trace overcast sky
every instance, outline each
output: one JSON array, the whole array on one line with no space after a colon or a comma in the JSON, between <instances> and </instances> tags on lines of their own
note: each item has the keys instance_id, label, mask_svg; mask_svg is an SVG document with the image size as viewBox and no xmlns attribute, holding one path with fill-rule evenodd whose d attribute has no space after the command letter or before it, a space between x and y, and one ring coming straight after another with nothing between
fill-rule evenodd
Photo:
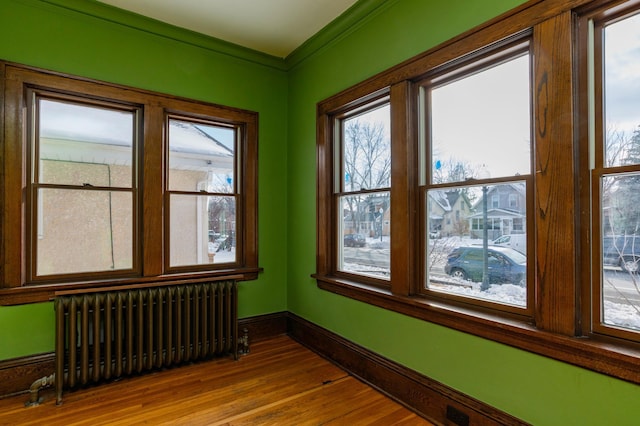
<instances>
[{"instance_id":1,"label":"overcast sky","mask_svg":"<svg viewBox=\"0 0 640 426\"><path fill-rule=\"evenodd\" d=\"M448 161L452 158L470 165L477 170L485 164L491 178L530 173L530 75L528 54L432 90L431 117L433 163Z\"/></svg>"},{"instance_id":2,"label":"overcast sky","mask_svg":"<svg viewBox=\"0 0 640 426\"><path fill-rule=\"evenodd\" d=\"M640 14L631 17L606 27L605 32L605 55L606 69L605 82L607 127L627 132L631 132L640 125Z\"/></svg>"}]
</instances>

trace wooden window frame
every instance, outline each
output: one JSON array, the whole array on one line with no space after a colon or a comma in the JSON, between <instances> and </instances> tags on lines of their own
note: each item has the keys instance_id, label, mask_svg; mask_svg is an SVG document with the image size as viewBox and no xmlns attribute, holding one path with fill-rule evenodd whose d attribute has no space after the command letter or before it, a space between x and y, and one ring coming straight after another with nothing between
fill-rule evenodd
<instances>
[{"instance_id":1,"label":"wooden window frame","mask_svg":"<svg viewBox=\"0 0 640 426\"><path fill-rule=\"evenodd\" d=\"M230 277L240 280L254 280L262 269L258 266L257 221L257 208L258 114L254 112L63 74L12 63L0 61L0 89L4 93L0 108L0 124L3 130L4 148L1 153L2 167L0 178L3 195L0 201L3 213L0 227L2 243L0 278L0 304L7 305L47 301L59 290L69 291L104 288L123 285L136 285L147 286L155 282L169 282L179 283ZM30 271L31 258L29 240L34 231L28 225L30 219L29 202L24 194L28 185L29 158L27 121L28 93L31 89L94 102L106 102L140 109L140 147L137 158L139 172L132 178L140 180L137 186L139 208L134 209L134 268L120 273L96 273L50 276L34 279ZM237 168L239 180L237 188L237 247L236 262L175 268L169 268L166 253L167 237L165 200L168 192L165 185L167 159L165 150L166 116L177 114L236 127L241 134L236 143L236 152L240 153Z\"/></svg>"},{"instance_id":2,"label":"wooden window frame","mask_svg":"<svg viewBox=\"0 0 640 426\"><path fill-rule=\"evenodd\" d=\"M584 223L590 213L590 200L585 195L585 189L584 150L581 143L584 106L576 100L576 95L587 90L578 65L585 46L578 37L579 15L584 7L612 2L580 0L532 0L515 9L318 103L317 110L317 249L315 278L319 288L383 308L640 384L640 344L625 339L592 333L590 328L591 286L590 226ZM533 277L531 281L534 303L530 315L516 315L486 307L419 294L421 259L420 235L424 235L419 215L418 177L418 107L414 93L417 82L439 67L454 63L458 58L527 32L531 35L533 96L533 139L534 165L527 221L532 221L527 252ZM392 276L390 288L376 287L365 281L337 275L331 260L336 247L328 230L333 229L331 195L333 176L331 160L332 138L331 117L335 112L361 102L381 91L389 91L391 106L392 169L391 206L395 218L391 222L391 260Z\"/></svg>"},{"instance_id":3,"label":"wooden window frame","mask_svg":"<svg viewBox=\"0 0 640 426\"><path fill-rule=\"evenodd\" d=\"M334 176L333 194L331 202L333 206L339 206L339 201L342 197L350 195L365 195L383 192L390 192L390 187L385 187L363 190L346 191L342 177L344 173L344 142L343 138L344 132L344 121L358 114L365 113L385 105L389 104L389 94L384 91L370 96L339 111L335 111L331 116L331 128L335 130L333 136L335 142L332 147L332 155L335 162L339 163L338 177ZM341 244L338 239L343 237L337 232L342 218L337 207L331 219L334 232L330 232L331 244L335 247L330 262L337 275L349 279L353 278L364 282L375 287L384 288L390 288L389 280L368 275L346 272L338 268L339 262L337 256L338 248Z\"/></svg>"},{"instance_id":4,"label":"wooden window frame","mask_svg":"<svg viewBox=\"0 0 640 426\"><path fill-rule=\"evenodd\" d=\"M426 116L430 114L430 89L458 80L489 69L494 65L509 61L526 54L531 62L533 56L530 30L520 33L482 49L475 51L430 70L427 77L415 82L416 89L413 102L419 102L419 111ZM425 152L420 154L424 159L423 172L419 182L418 219L422 227L427 223L427 212L425 208L427 192L433 189L443 190L470 185L499 185L517 180L526 182L527 195L526 199L527 213L533 210L533 172L522 176L513 175L504 177L477 179L439 184L431 182L430 141L428 135L430 131L425 123L421 132L425 134L419 142ZM504 313L532 321L534 293L534 285L527 285L526 294L527 305L523 307L512 306L478 298L464 297L451 293L433 291L426 286L427 276L426 256L422 254L427 252L425 230L421 228L420 234L420 267L419 282L412 290L412 294L428 296L434 300L442 300L447 302L488 309L497 313ZM500 219L490 218L483 225L490 230L495 229L495 222ZM487 201L488 207L495 208L494 201L500 195L493 195ZM527 279L528 284L533 282L532 268L528 266ZM534 225L533 220L527 220L527 226L530 236ZM533 156L534 140L532 135L529 162ZM534 256L527 256L530 265L534 260ZM534 121L533 114L530 114L531 128ZM427 121L424 117L420 116L419 121ZM530 92L532 92L530 75Z\"/></svg>"},{"instance_id":5,"label":"wooden window frame","mask_svg":"<svg viewBox=\"0 0 640 426\"><path fill-rule=\"evenodd\" d=\"M606 166L604 157L605 119L604 91L603 28L607 23L622 19L628 15L640 13L640 1L598 1L583 8L577 16L581 55L578 59L578 76L580 87L578 94L578 107L582 116L590 118L577 124L581 142L580 159L581 181L591 183L581 188L582 201L590 214L582 217L582 231L586 253L591 256L584 256L583 266L591 271L592 285L583 289L582 298L591 301L591 309L585 309L582 316L583 323L591 325L585 332L595 337L620 339L640 343L640 332L633 331L604 324L602 308L603 301L602 288L602 249L601 228L602 224L600 218L602 198L599 183L603 176L640 172L640 165L622 166ZM593 37L593 57L591 61L588 55L590 35ZM592 66L593 72L593 88L589 87L590 81L589 70ZM593 24L593 34L590 34L591 21ZM588 106L593 101L593 112ZM593 136L589 128L593 127Z\"/></svg>"}]
</instances>

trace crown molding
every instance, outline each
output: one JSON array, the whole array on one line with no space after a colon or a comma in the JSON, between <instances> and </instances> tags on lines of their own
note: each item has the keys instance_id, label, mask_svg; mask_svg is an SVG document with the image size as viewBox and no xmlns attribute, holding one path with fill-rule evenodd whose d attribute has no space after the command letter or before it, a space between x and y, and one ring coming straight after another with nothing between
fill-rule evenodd
<instances>
[{"instance_id":1,"label":"crown molding","mask_svg":"<svg viewBox=\"0 0 640 426\"><path fill-rule=\"evenodd\" d=\"M35 6L38 5L81 14L115 24L141 31L161 37L190 45L231 57L282 71L288 71L284 59L193 31L163 22L92 0L20 0Z\"/></svg>"},{"instance_id":2,"label":"crown molding","mask_svg":"<svg viewBox=\"0 0 640 426\"><path fill-rule=\"evenodd\" d=\"M359 28L380 13L394 5L399 0L359 0L350 8L306 41L285 58L287 70L291 70L318 52L338 41Z\"/></svg>"}]
</instances>

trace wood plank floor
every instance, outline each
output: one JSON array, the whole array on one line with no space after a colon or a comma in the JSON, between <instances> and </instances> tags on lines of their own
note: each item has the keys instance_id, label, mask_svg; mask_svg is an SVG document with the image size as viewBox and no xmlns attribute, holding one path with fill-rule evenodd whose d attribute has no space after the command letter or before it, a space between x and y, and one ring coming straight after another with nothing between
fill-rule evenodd
<instances>
[{"instance_id":1,"label":"wood plank floor","mask_svg":"<svg viewBox=\"0 0 640 426\"><path fill-rule=\"evenodd\" d=\"M285 336L251 344L251 352L236 362L228 358L184 366L72 392L65 393L62 406L55 406L55 396L51 390L40 391L45 400L39 407L24 408L28 394L0 400L0 425L132 425L136 424L161 425L432 425L404 407L354 378L339 368Z\"/></svg>"}]
</instances>

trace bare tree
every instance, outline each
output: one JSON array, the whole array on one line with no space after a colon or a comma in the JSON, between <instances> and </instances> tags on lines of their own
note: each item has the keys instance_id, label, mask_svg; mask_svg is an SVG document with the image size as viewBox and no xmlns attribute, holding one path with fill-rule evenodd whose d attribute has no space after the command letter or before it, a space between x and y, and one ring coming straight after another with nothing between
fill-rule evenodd
<instances>
[{"instance_id":1,"label":"bare tree","mask_svg":"<svg viewBox=\"0 0 640 426\"><path fill-rule=\"evenodd\" d=\"M477 168L466 162L451 157L446 161L437 163L432 165L433 183L435 184L457 182L464 183L477 177L478 173ZM450 190L455 190L461 192L469 199L471 203L475 202L475 193L465 188L453 188Z\"/></svg>"},{"instance_id":2,"label":"bare tree","mask_svg":"<svg viewBox=\"0 0 640 426\"><path fill-rule=\"evenodd\" d=\"M388 188L390 184L391 166L390 143L385 127L383 123L363 121L355 119L346 122L343 143L343 159L345 179L345 190L350 191L373 190L380 188ZM388 208L388 191L376 198L387 198L374 206L368 206L365 199L373 199L377 197L365 197L361 194L345 197L346 203L350 218L356 231L360 229L360 223L372 207L376 207L384 209Z\"/></svg>"}]
</instances>

